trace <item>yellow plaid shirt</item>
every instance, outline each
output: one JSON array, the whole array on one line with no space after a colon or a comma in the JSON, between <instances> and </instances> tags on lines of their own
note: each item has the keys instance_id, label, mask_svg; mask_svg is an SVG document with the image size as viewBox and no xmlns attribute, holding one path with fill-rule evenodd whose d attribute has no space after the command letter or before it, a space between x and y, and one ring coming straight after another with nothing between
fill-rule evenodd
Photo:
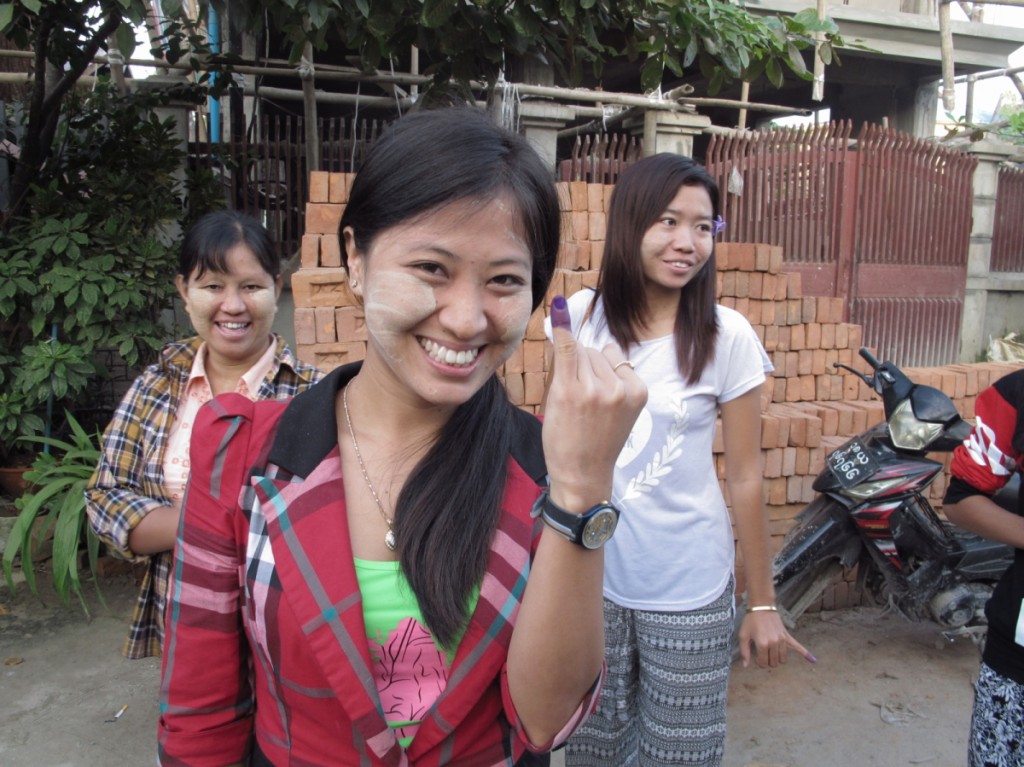
<instances>
[{"instance_id":1,"label":"yellow plaid shirt","mask_svg":"<svg viewBox=\"0 0 1024 767\"><path fill-rule=\"evenodd\" d=\"M129 534L149 512L171 503L164 485L164 464L168 438L178 406L185 391L201 339L196 337L165 346L158 362L148 367L134 382L117 409L103 436L102 456L85 492L87 509L92 528L112 556L129 561L147 563L129 634L123 652L127 657L136 658L160 655L163 640L164 614L171 562L171 551L151 556L136 555L128 545ZM254 399L287 399L306 389L323 376L319 370L298 360L282 338L276 337L275 360L261 383Z\"/></svg>"}]
</instances>

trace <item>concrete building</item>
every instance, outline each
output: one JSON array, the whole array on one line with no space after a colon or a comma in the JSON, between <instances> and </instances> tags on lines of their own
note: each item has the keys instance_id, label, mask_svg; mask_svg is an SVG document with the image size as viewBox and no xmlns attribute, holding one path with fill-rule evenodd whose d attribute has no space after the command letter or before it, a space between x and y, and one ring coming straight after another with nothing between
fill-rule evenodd
<instances>
[{"instance_id":1,"label":"concrete building","mask_svg":"<svg viewBox=\"0 0 1024 767\"><path fill-rule=\"evenodd\" d=\"M829 108L831 119L889 123L892 128L920 137L933 136L942 73L938 0L849 0L845 3L826 2L825 13L836 22L846 42L864 47L839 50L841 65L827 66L824 75L824 101L812 101L812 84L789 73L781 90L762 79L750 87L749 100L809 109ZM1024 45L1024 29L994 24L953 20L951 25L955 72L957 76L1006 68L1010 54ZM781 14L791 15L809 8L809 0L746 0L745 9L759 15ZM702 109L717 124L731 125L725 114ZM739 99L739 85L730 86L721 95ZM753 115L753 120L769 120L771 115ZM682 80L700 87L693 77ZM963 114L963 104L957 104L958 114ZM811 68L810 56L804 56Z\"/></svg>"}]
</instances>

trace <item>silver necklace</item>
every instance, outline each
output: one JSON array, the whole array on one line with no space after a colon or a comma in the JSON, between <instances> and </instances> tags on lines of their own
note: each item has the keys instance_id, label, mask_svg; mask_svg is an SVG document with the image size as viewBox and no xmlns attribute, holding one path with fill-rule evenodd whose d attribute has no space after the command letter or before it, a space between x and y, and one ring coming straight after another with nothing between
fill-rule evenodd
<instances>
[{"instance_id":1,"label":"silver necklace","mask_svg":"<svg viewBox=\"0 0 1024 767\"><path fill-rule=\"evenodd\" d=\"M347 399L348 385L343 390L343 407L347 425L356 457L364 480L375 502L381 516L387 525L388 529L384 539L385 544L390 551L395 551L397 542L393 527L393 521L386 514L382 503L370 479L352 426Z\"/></svg>"}]
</instances>

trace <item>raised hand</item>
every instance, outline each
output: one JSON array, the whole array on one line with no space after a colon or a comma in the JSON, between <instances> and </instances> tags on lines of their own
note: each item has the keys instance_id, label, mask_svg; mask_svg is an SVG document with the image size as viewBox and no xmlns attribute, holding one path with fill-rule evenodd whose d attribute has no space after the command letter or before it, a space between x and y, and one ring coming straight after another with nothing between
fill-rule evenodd
<instances>
[{"instance_id":1,"label":"raised hand","mask_svg":"<svg viewBox=\"0 0 1024 767\"><path fill-rule=\"evenodd\" d=\"M597 502L610 498L615 461L647 399L646 385L636 376L621 349L612 344L600 350L584 347L572 335L567 305L564 297L556 296L552 304L551 319L554 351L553 372L547 394L543 432L544 453L550 477L552 500L567 511L582 512Z\"/></svg>"}]
</instances>

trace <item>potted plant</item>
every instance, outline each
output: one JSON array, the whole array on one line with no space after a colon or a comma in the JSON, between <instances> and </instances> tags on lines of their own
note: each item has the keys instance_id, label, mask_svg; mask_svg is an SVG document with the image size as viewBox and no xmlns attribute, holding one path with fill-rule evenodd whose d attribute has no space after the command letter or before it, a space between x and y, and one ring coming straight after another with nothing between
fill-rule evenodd
<instances>
[{"instance_id":1,"label":"potted plant","mask_svg":"<svg viewBox=\"0 0 1024 767\"><path fill-rule=\"evenodd\" d=\"M9 496L15 498L21 495L28 486L24 476L33 459L33 453L22 444L22 438L42 433L44 426L43 419L33 411L27 396L18 390L9 389L0 392L0 488Z\"/></svg>"},{"instance_id":2,"label":"potted plant","mask_svg":"<svg viewBox=\"0 0 1024 767\"><path fill-rule=\"evenodd\" d=\"M64 602L69 604L72 593L76 595L88 615L88 608L82 594L80 552L84 540L89 572L95 576L100 544L89 526L85 506L84 490L100 457L100 436L86 431L69 412L66 417L71 434L66 440L44 437L27 438L50 448L48 452L39 452L26 476L35 489L22 495L15 503L19 511L4 548L2 563L5 578L11 591L15 588L14 570L17 563L31 591L38 594L34 565L42 543L52 539L52 575L54 588Z\"/></svg>"}]
</instances>

